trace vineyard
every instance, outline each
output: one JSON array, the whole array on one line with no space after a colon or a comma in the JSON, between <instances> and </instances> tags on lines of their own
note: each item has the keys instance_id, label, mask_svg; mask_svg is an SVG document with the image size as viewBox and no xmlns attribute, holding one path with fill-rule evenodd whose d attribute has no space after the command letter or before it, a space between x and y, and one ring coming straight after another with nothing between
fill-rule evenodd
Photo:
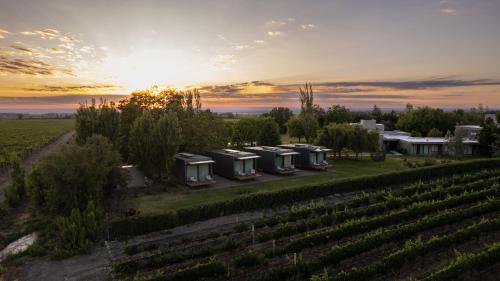
<instances>
[{"instance_id":1,"label":"vineyard","mask_svg":"<svg viewBox=\"0 0 500 281\"><path fill-rule=\"evenodd\" d=\"M23 157L34 151L40 147L45 145L53 140L66 131L71 130L74 126L74 119L28 119L22 120L0 119L0 163L6 163L11 155L19 155Z\"/></svg>"},{"instance_id":2,"label":"vineyard","mask_svg":"<svg viewBox=\"0 0 500 281\"><path fill-rule=\"evenodd\" d=\"M226 225L209 230L179 235L163 236L148 235L127 241L110 243L109 248L113 258L113 276L119 280L310 280L318 281L333 280L496 280L500 273L500 169L484 169L474 172L392 186L346 191L305 202L296 203L286 208L278 208L259 219Z\"/></svg>"}]
</instances>

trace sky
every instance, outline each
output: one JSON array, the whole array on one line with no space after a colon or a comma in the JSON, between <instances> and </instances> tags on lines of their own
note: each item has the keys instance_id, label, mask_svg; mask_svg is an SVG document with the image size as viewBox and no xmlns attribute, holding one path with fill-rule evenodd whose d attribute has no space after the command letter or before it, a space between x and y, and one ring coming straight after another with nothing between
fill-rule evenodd
<instances>
[{"instance_id":1,"label":"sky","mask_svg":"<svg viewBox=\"0 0 500 281\"><path fill-rule=\"evenodd\" d=\"M353 108L370 108L375 104L384 109L401 109L407 104L448 108L473 107L482 104L491 108L500 108L500 1L496 0L308 0L282 0L142 1L0 0L0 111L72 111L79 103L92 97L104 97L109 100L119 100L133 91L152 88L200 89L204 106L219 111L240 111L270 108L277 106L298 107L298 89L305 81L313 83L316 103L324 107L340 104Z\"/></svg>"}]
</instances>

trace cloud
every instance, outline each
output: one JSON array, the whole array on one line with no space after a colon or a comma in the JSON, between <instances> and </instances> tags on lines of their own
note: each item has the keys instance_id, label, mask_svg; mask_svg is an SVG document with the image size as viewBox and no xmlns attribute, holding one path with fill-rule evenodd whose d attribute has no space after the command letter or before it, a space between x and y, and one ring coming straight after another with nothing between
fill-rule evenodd
<instances>
[{"instance_id":1,"label":"cloud","mask_svg":"<svg viewBox=\"0 0 500 281\"><path fill-rule=\"evenodd\" d=\"M10 34L10 32L4 29L0 28L0 39L1 39L5 38L4 34Z\"/></svg>"},{"instance_id":2,"label":"cloud","mask_svg":"<svg viewBox=\"0 0 500 281\"><path fill-rule=\"evenodd\" d=\"M268 31L267 34L272 37L281 37L285 35L285 33L281 31Z\"/></svg>"},{"instance_id":3,"label":"cloud","mask_svg":"<svg viewBox=\"0 0 500 281\"><path fill-rule=\"evenodd\" d=\"M450 8L443 8L445 9L441 9L441 11L443 14L450 15L458 15L458 11L454 9Z\"/></svg>"},{"instance_id":4,"label":"cloud","mask_svg":"<svg viewBox=\"0 0 500 281\"><path fill-rule=\"evenodd\" d=\"M24 52L32 54L36 52L34 49L29 48L16 45L11 45L10 47L13 49Z\"/></svg>"},{"instance_id":5,"label":"cloud","mask_svg":"<svg viewBox=\"0 0 500 281\"><path fill-rule=\"evenodd\" d=\"M75 107L80 103L86 102L92 99L98 100L102 99L112 102L110 101L116 102L124 98L128 97L128 95L83 95L57 95L45 96L23 97L10 97L0 96L0 104L7 106L10 105L18 107L21 106L29 107L32 106L43 106L52 107L55 105L67 105Z\"/></svg>"},{"instance_id":6,"label":"cloud","mask_svg":"<svg viewBox=\"0 0 500 281\"><path fill-rule=\"evenodd\" d=\"M374 101L379 100L403 100L416 97L414 93L409 94L399 93L399 91L441 88L500 85L500 81L486 79L472 80L428 79L430 80L408 81L371 81L349 82L329 82L313 83L314 92L316 97L320 103L330 103L336 100L370 100ZM258 81L252 81L250 82L236 83L225 85L212 85L199 88L200 92L206 98L228 101L238 101L244 103L248 101L260 100L264 103L271 103L297 99L298 88L303 85L297 84L276 84L268 82ZM453 96L445 94L438 97L444 98Z\"/></svg>"},{"instance_id":7,"label":"cloud","mask_svg":"<svg viewBox=\"0 0 500 281\"><path fill-rule=\"evenodd\" d=\"M304 30L308 30L316 28L316 25L311 23L307 24L300 25L302 26L300 27Z\"/></svg>"},{"instance_id":8,"label":"cloud","mask_svg":"<svg viewBox=\"0 0 500 281\"><path fill-rule=\"evenodd\" d=\"M248 45L236 45L232 48L235 48L233 49L239 51L243 50L252 49L255 47Z\"/></svg>"},{"instance_id":9,"label":"cloud","mask_svg":"<svg viewBox=\"0 0 500 281\"><path fill-rule=\"evenodd\" d=\"M287 22L283 21L276 20L272 20L267 22L266 21L265 25L271 27L278 27L287 25Z\"/></svg>"},{"instance_id":10,"label":"cloud","mask_svg":"<svg viewBox=\"0 0 500 281\"><path fill-rule=\"evenodd\" d=\"M90 85L60 85L56 86L50 85L44 85L35 87L27 88L22 89L26 91L41 92L85 92L94 91L111 90L115 90L121 88L121 87L117 85L107 84L92 84Z\"/></svg>"},{"instance_id":11,"label":"cloud","mask_svg":"<svg viewBox=\"0 0 500 281\"><path fill-rule=\"evenodd\" d=\"M225 69L229 66L235 63L236 61L233 54L219 54L211 58L210 63L212 67L216 68Z\"/></svg>"},{"instance_id":12,"label":"cloud","mask_svg":"<svg viewBox=\"0 0 500 281\"><path fill-rule=\"evenodd\" d=\"M11 58L3 56L0 56L0 73L7 74L16 74L35 75L39 75L50 76L56 73L62 73L70 75L73 75L71 70L63 68L59 68L40 60L35 60L16 58Z\"/></svg>"},{"instance_id":13,"label":"cloud","mask_svg":"<svg viewBox=\"0 0 500 281\"><path fill-rule=\"evenodd\" d=\"M453 79L444 79L438 78L434 79L411 81L377 81L355 82L330 82L314 84L318 86L349 87L368 87L387 88L401 90L416 90L436 88L461 87L474 86L485 86L500 85L500 81L488 79L467 80Z\"/></svg>"},{"instance_id":14,"label":"cloud","mask_svg":"<svg viewBox=\"0 0 500 281\"><path fill-rule=\"evenodd\" d=\"M256 44L263 44L266 42L262 40L254 40L253 42Z\"/></svg>"}]
</instances>

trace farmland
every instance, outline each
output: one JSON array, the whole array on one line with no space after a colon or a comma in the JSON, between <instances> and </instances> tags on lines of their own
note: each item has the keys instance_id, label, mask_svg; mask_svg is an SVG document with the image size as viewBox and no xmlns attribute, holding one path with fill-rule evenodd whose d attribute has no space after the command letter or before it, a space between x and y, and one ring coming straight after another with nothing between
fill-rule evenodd
<instances>
[{"instance_id":1,"label":"farmland","mask_svg":"<svg viewBox=\"0 0 500 281\"><path fill-rule=\"evenodd\" d=\"M220 227L167 238L152 235L124 242L115 242L112 246L114 275L123 280L179 280L310 280L368 280L406 280L412 278L419 280L493 280L500 269L498 262L500 229L499 209L500 205L500 169L494 168L468 173L435 178L431 180L410 182L400 186L381 186L377 188L342 191L334 195L315 198L314 200L295 203L255 220L230 224Z\"/></svg>"},{"instance_id":2,"label":"farmland","mask_svg":"<svg viewBox=\"0 0 500 281\"><path fill-rule=\"evenodd\" d=\"M6 119L0 119L0 162L7 161L10 155L17 154L23 156L32 151L48 143L64 132L74 128L74 119L24 119L20 120Z\"/></svg>"}]
</instances>

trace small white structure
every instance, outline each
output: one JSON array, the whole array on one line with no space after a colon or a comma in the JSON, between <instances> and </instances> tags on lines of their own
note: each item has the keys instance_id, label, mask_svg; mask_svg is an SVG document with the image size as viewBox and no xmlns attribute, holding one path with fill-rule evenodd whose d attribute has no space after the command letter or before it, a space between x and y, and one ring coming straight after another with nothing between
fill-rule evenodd
<instances>
[{"instance_id":1,"label":"small white structure","mask_svg":"<svg viewBox=\"0 0 500 281\"><path fill-rule=\"evenodd\" d=\"M376 120L372 119L361 119L359 123L350 123L350 125L359 125L365 129L369 130L370 131L376 131L380 133L382 133L385 131L385 127L384 124L378 123L376 123Z\"/></svg>"}]
</instances>

